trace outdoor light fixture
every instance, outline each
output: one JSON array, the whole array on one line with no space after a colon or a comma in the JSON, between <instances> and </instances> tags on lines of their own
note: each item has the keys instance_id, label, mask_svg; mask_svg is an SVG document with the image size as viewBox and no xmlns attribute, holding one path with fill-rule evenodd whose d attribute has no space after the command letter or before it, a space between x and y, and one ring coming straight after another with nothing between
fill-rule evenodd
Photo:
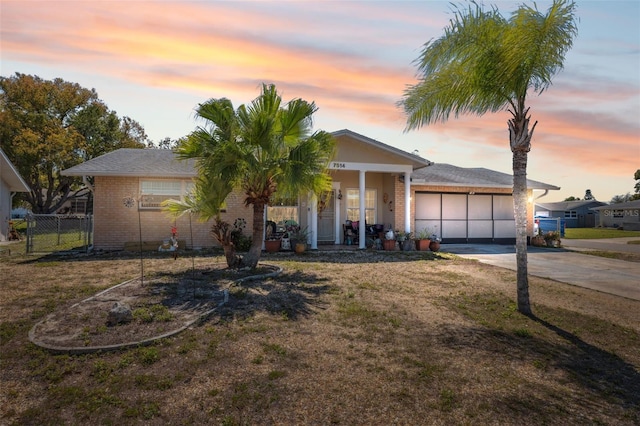
<instances>
[{"instance_id":1,"label":"outdoor light fixture","mask_svg":"<svg viewBox=\"0 0 640 426\"><path fill-rule=\"evenodd\" d=\"M339 201L340 200L341 200L343 196L342 197L342 193L340 189L339 189L337 197Z\"/></svg>"}]
</instances>

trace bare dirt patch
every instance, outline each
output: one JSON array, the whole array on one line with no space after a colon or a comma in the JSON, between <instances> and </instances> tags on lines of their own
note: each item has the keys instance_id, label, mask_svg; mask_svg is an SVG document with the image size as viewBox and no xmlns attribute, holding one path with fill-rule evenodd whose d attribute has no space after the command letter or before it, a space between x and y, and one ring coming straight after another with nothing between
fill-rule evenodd
<instances>
[{"instance_id":1,"label":"bare dirt patch","mask_svg":"<svg viewBox=\"0 0 640 426\"><path fill-rule=\"evenodd\" d=\"M126 281L70 306L56 310L34 326L30 333L30 339L36 344L56 351L78 353L112 349L122 346L141 344L182 330L223 304L228 298L228 291L236 282L276 273L280 268L265 265L253 270L230 270L223 264L217 264L209 267L168 273L155 273L145 279L140 277ZM133 312L133 320L113 325L107 323L109 312L117 302Z\"/></svg>"}]
</instances>

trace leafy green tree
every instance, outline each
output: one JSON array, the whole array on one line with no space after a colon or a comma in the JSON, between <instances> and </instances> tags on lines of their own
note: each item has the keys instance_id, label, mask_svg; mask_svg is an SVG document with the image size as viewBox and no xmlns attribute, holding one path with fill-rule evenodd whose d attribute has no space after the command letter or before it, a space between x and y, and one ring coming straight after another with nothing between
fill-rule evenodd
<instances>
[{"instance_id":1,"label":"leafy green tree","mask_svg":"<svg viewBox=\"0 0 640 426\"><path fill-rule=\"evenodd\" d=\"M579 201L580 199L579 197L571 196L566 198L565 197L564 201Z\"/></svg>"},{"instance_id":2,"label":"leafy green tree","mask_svg":"<svg viewBox=\"0 0 640 426\"><path fill-rule=\"evenodd\" d=\"M0 77L0 145L14 164L31 188L25 199L34 213L54 213L72 196L84 195L75 191L82 186L77 178L61 176L60 171L99 155L123 147L144 148L146 137L142 126L128 117L121 119L100 100L96 92L58 78L53 80L44 80L36 76L17 73L10 77Z\"/></svg>"},{"instance_id":3,"label":"leafy green tree","mask_svg":"<svg viewBox=\"0 0 640 426\"><path fill-rule=\"evenodd\" d=\"M175 140L168 137L165 137L165 138L161 140L156 143L152 144L149 145L149 148L170 149L176 149L179 145L180 144L182 139L177 139Z\"/></svg>"},{"instance_id":4,"label":"leafy green tree","mask_svg":"<svg viewBox=\"0 0 640 426\"><path fill-rule=\"evenodd\" d=\"M632 197L631 193L627 192L626 194L618 195L613 196L611 200L610 199L610 204L616 204L625 203L631 201L632 201Z\"/></svg>"},{"instance_id":5,"label":"leafy green tree","mask_svg":"<svg viewBox=\"0 0 640 426\"><path fill-rule=\"evenodd\" d=\"M494 6L489 10L474 2L465 9L461 7L453 8L454 15L441 37L426 43L416 62L421 75L417 83L407 88L400 103L407 115L407 131L432 123L447 120L450 114L480 114L509 110L511 117L508 121L510 148L512 152L514 211L516 222L517 300L518 311L531 315L528 287L527 258L527 193L526 170L531 141L537 122L530 126L531 117L527 105L527 95L530 90L539 94L550 86L552 77L562 68L565 55L571 47L577 32L574 1L555 0L546 13L523 4L507 20Z\"/></svg>"},{"instance_id":6,"label":"leafy green tree","mask_svg":"<svg viewBox=\"0 0 640 426\"><path fill-rule=\"evenodd\" d=\"M182 159L196 158L199 176L193 195L184 203L170 203L166 209L175 212L195 212L204 220L215 218L213 233L223 246L229 267L242 265L255 268L260 258L264 233L264 210L276 192L281 196L293 196L310 191L318 194L331 188L331 179L327 172L327 167L334 153L335 143L332 135L323 131L312 132L312 116L318 107L301 99L293 99L284 105L274 85L263 84L261 94L248 105L240 105L235 111L231 101L225 98L213 99L199 105L196 111L197 117L204 120L205 126L197 128L176 150ZM224 237L231 227L222 221L219 214L225 200L232 190L241 190L244 194L244 205L252 206L253 214L252 245L243 260L237 257L231 239Z\"/></svg>"},{"instance_id":7,"label":"leafy green tree","mask_svg":"<svg viewBox=\"0 0 640 426\"><path fill-rule=\"evenodd\" d=\"M613 204L617 204L631 201L640 200L640 168L634 174L634 180L637 181L634 187L635 194L628 192L625 194L617 195L613 196L609 203Z\"/></svg>"}]
</instances>

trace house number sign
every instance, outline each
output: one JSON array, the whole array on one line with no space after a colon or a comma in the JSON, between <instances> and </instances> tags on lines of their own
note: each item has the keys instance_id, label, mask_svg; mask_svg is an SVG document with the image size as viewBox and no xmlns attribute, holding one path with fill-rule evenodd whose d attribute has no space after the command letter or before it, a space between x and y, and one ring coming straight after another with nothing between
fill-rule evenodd
<instances>
[{"instance_id":1,"label":"house number sign","mask_svg":"<svg viewBox=\"0 0 640 426\"><path fill-rule=\"evenodd\" d=\"M342 162L332 162L332 167L330 168L337 169L346 169L346 163Z\"/></svg>"}]
</instances>

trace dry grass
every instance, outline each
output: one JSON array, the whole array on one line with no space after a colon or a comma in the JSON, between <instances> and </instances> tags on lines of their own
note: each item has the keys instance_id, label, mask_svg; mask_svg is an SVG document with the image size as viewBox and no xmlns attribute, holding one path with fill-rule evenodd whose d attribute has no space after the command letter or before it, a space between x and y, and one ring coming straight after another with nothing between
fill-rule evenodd
<instances>
[{"instance_id":1,"label":"dry grass","mask_svg":"<svg viewBox=\"0 0 640 426\"><path fill-rule=\"evenodd\" d=\"M81 258L2 258L0 268L2 300L0 304L0 423L5 424L391 424L640 424L640 303L543 279L529 279L536 318L523 317L515 310L515 273L453 256L416 253L354 253L345 254L268 255L262 261L284 267L282 275L232 287L229 303L200 325L150 346L92 355L54 355L28 342L27 333L36 322L103 289L140 274L140 261L134 256L92 256ZM172 259L153 256L144 259L148 276L187 273L223 261L219 256Z\"/></svg>"}]
</instances>

